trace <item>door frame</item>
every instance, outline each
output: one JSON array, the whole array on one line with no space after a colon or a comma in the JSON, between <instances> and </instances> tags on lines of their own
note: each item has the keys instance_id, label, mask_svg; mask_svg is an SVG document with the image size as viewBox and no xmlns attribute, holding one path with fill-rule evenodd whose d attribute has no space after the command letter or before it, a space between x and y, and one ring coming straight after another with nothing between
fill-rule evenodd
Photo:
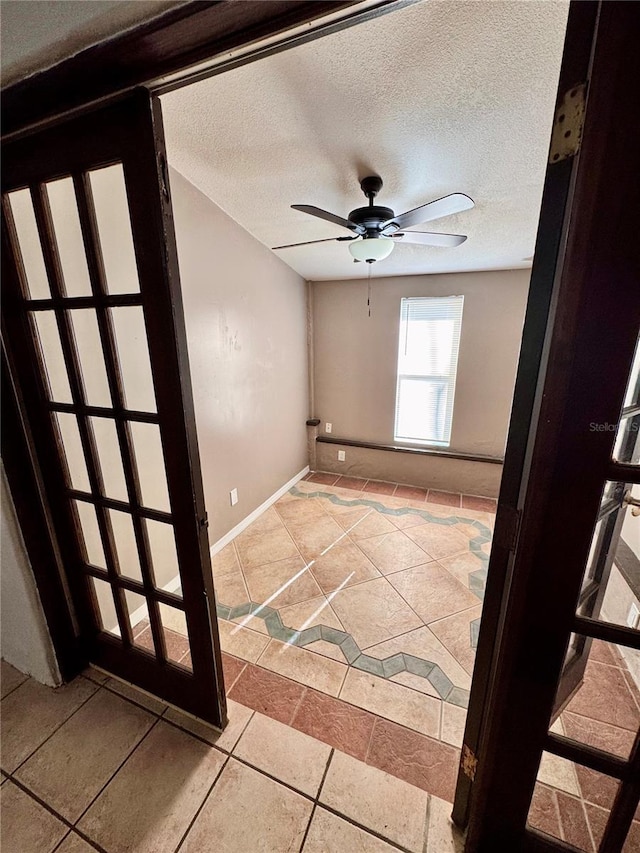
<instances>
[{"instance_id":1,"label":"door frame","mask_svg":"<svg viewBox=\"0 0 640 853\"><path fill-rule=\"evenodd\" d=\"M364 10L358 2L244 2L225 0L221 2L190 2L124 35L87 50L49 70L7 88L4 94L4 135L18 137L41 125L142 84L156 92L190 76L194 65L219 58L226 50L234 54L229 63L219 62L213 74L331 31L401 7L407 0L384 0ZM467 726L460 773L454 818L465 825L469 814L469 796L474 788L474 813L478 817L479 790L483 769L480 742L481 734L484 750L491 739L485 731L488 718L475 710L483 703L474 702L474 695L505 703L500 693L494 652L504 652L504 603L522 507L521 496L529 479L529 422L541 406L537 381L548 347L546 332L553 310L557 282L555 274L565 245L575 183L575 157L556 164L553 179L549 174L545 186L546 218L541 222L527 313L527 327L523 338L508 449L506 457L492 555L472 689L472 703ZM602 6L597 0L572 1L560 92L585 79L591 55L594 28ZM23 529L32 524L44 528L23 490L24 483L7 471ZM56 602L65 600L54 591L51 600L42 600L49 623ZM309 26L308 35L286 40L289 28ZM116 55L122 64L122 72L114 76L112 63ZM322 16L334 14L339 18L323 26ZM27 543L30 559L41 559L32 547ZM629 113L628 104L623 104L625 119ZM610 1L609 6L627 6ZM168 75L177 75L170 85Z\"/></svg>"},{"instance_id":2,"label":"door frame","mask_svg":"<svg viewBox=\"0 0 640 853\"><path fill-rule=\"evenodd\" d=\"M116 37L86 49L50 68L2 89L3 122L1 144L24 139L37 132L121 98L126 93L142 86L155 94L258 59L407 6L418 0L271 0L267 4L262 0L193 0ZM47 501L22 394L17 381L16 358L3 343L1 356L3 389L2 426L2 451L8 483L63 680L70 681L88 665L87 651L79 637L78 626ZM7 251L2 253L3 277L10 274Z\"/></svg>"},{"instance_id":3,"label":"door frame","mask_svg":"<svg viewBox=\"0 0 640 853\"><path fill-rule=\"evenodd\" d=\"M638 220L640 188L636 156L629 142L640 134L639 119L623 108L624 92L640 71L632 37L640 30L640 8L636 3L575 3L570 10L574 55L565 57L560 88L561 101L584 83L587 96L580 146L572 157L556 162L553 141L531 284L548 288L549 308L544 341L538 352L538 375L525 376L536 360L520 365L488 580L489 599L482 620L454 814L455 821L469 824L467 851L576 849L525 827L542 751L546 750L623 780L640 779L640 750L637 742L627 762L548 732L570 632L639 649L639 632L576 615L576 605L605 480L639 482L639 467L611 462L615 433L590 429L590 423L618 423L640 324L638 281L640 267L634 225ZM618 825L608 827L600 851L619 851L634 811L632 784L617 806ZM611 344L606 358L595 359L591 342L602 339L605 322ZM554 217L559 238L556 260L550 258L549 229ZM521 360L527 360L526 331ZM617 311L606 311L615 298ZM525 322L534 324L534 310ZM528 411L528 420L517 422Z\"/></svg>"}]
</instances>

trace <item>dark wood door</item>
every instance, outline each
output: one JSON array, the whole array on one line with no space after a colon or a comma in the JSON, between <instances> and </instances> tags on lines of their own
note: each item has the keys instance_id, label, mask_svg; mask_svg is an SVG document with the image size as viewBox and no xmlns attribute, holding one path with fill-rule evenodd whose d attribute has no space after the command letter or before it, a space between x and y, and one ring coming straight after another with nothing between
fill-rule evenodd
<instances>
[{"instance_id":1,"label":"dark wood door","mask_svg":"<svg viewBox=\"0 0 640 853\"><path fill-rule=\"evenodd\" d=\"M454 810L457 823L468 823L467 852L579 850L540 831L532 802L543 753L572 762L612 796L601 810L599 853L619 853L625 846L640 795L640 735L637 731L637 710L632 712L623 750L574 730L571 737L551 728L554 718L582 681L589 652L596 640L613 645L598 650L617 655L616 645L630 658L640 650L640 630L606 608L606 596L627 519L640 493L637 435L639 407L637 346L640 323L640 262L636 226L639 217L640 179L633 143L640 133L637 111L620 124L626 89L639 76L640 59L635 42L640 25L639 4L575 2L571 4L507 450ZM618 698L610 687L606 692L610 707L615 709Z\"/></svg>"},{"instance_id":2,"label":"dark wood door","mask_svg":"<svg viewBox=\"0 0 640 853\"><path fill-rule=\"evenodd\" d=\"M160 108L145 90L139 90L120 100L5 145L3 168L3 336L8 366L21 398L71 598L79 642L92 663L220 727L226 723L224 690L204 504Z\"/></svg>"}]
</instances>

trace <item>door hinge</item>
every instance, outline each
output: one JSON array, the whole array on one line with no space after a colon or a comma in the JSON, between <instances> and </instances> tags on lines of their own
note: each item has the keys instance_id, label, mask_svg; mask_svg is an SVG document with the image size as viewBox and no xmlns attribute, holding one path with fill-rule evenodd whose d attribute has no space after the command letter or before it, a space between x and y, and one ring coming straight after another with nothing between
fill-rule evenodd
<instances>
[{"instance_id":1,"label":"door hinge","mask_svg":"<svg viewBox=\"0 0 640 853\"><path fill-rule=\"evenodd\" d=\"M584 121L587 83L582 83L574 86L566 92L556 111L553 125L549 159L549 164L554 164L575 156L579 150L582 137Z\"/></svg>"},{"instance_id":2,"label":"door hinge","mask_svg":"<svg viewBox=\"0 0 640 853\"><path fill-rule=\"evenodd\" d=\"M461 768L464 774L473 782L477 771L478 759L472 750L465 744L463 744L461 756Z\"/></svg>"},{"instance_id":3,"label":"door hinge","mask_svg":"<svg viewBox=\"0 0 640 853\"><path fill-rule=\"evenodd\" d=\"M494 541L499 546L511 551L515 551L518 543L520 529L521 515L521 511L506 505L502 505L500 513L500 522L496 526Z\"/></svg>"},{"instance_id":4,"label":"door hinge","mask_svg":"<svg viewBox=\"0 0 640 853\"><path fill-rule=\"evenodd\" d=\"M199 519L199 524L200 528L208 528L209 524L208 518L208 514L206 512L203 517Z\"/></svg>"}]
</instances>

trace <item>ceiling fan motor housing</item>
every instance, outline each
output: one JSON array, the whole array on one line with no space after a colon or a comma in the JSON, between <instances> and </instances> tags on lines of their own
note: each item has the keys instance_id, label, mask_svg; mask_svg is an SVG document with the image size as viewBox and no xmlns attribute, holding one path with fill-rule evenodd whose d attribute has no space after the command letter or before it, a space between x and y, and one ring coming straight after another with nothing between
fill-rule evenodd
<instances>
[{"instance_id":1,"label":"ceiling fan motor housing","mask_svg":"<svg viewBox=\"0 0 640 853\"><path fill-rule=\"evenodd\" d=\"M358 208L350 212L347 219L355 224L364 226L367 231L367 236L375 236L379 234L381 224L387 221L394 218L394 211L387 207L371 205L364 207Z\"/></svg>"}]
</instances>

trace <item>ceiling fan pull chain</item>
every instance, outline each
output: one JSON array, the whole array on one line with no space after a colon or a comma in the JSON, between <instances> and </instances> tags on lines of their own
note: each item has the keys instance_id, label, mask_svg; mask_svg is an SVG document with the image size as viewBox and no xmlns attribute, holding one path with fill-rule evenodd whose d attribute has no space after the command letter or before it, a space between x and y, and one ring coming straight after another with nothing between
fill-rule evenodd
<instances>
[{"instance_id":1,"label":"ceiling fan pull chain","mask_svg":"<svg viewBox=\"0 0 640 853\"><path fill-rule=\"evenodd\" d=\"M367 299L368 313L369 319L371 316L371 282L372 268L372 264L370 261L368 264L368 284Z\"/></svg>"}]
</instances>

